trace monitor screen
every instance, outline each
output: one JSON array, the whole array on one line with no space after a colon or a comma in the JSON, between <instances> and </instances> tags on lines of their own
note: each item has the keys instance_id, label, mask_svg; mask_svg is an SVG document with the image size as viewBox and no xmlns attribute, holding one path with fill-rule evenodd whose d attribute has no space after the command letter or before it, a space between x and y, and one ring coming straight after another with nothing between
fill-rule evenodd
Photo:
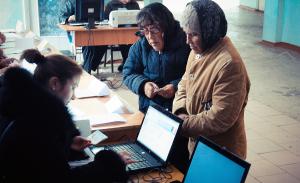
<instances>
[{"instance_id":1,"label":"monitor screen","mask_svg":"<svg viewBox=\"0 0 300 183\"><path fill-rule=\"evenodd\" d=\"M184 179L184 183L193 183L197 182L206 183L216 183L225 182L236 183L240 183L244 181L244 173L248 173L248 169L222 154L215 150L209 146L199 141L193 156L187 173Z\"/></svg>"},{"instance_id":2,"label":"monitor screen","mask_svg":"<svg viewBox=\"0 0 300 183\"><path fill-rule=\"evenodd\" d=\"M103 21L104 19L104 0L76 0L76 10L75 12L76 22L88 22L89 17L93 18L94 21Z\"/></svg>"},{"instance_id":3,"label":"monitor screen","mask_svg":"<svg viewBox=\"0 0 300 183\"><path fill-rule=\"evenodd\" d=\"M167 115L151 106L150 105L146 114L142 125L138 136L137 141L145 146L164 161L166 161L168 156L174 140L176 136L180 123L173 119Z\"/></svg>"}]
</instances>

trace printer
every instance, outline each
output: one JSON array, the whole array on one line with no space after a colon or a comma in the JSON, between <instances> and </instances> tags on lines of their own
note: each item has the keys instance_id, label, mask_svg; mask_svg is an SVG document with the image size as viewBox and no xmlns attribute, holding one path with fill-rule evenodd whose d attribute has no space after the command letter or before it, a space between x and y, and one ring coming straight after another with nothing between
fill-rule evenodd
<instances>
[{"instance_id":1,"label":"printer","mask_svg":"<svg viewBox=\"0 0 300 183\"><path fill-rule=\"evenodd\" d=\"M136 26L137 24L137 22L136 17L140 10L127 10L121 9L123 10L115 10L110 12L109 17L109 25L113 27L117 27L132 26Z\"/></svg>"}]
</instances>

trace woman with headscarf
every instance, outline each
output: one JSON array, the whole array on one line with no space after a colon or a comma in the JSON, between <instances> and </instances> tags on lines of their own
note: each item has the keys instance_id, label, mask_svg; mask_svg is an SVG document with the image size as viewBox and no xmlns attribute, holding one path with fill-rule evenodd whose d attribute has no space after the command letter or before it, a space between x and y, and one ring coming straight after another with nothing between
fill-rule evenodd
<instances>
[{"instance_id":1,"label":"woman with headscarf","mask_svg":"<svg viewBox=\"0 0 300 183\"><path fill-rule=\"evenodd\" d=\"M190 138L188 147L191 155L194 149L196 138L201 135L208 138L242 158L246 159L246 139L244 123L244 110L246 105L250 87L250 83L245 66L238 52L230 40L226 35L227 29L227 22L223 10L214 2L210 0L195 0L187 4L184 13L182 23L187 36L187 44L189 44L192 50L189 56L185 73L178 86L178 90L173 103L173 112L185 121L182 126L182 134Z\"/></svg>"}]
</instances>

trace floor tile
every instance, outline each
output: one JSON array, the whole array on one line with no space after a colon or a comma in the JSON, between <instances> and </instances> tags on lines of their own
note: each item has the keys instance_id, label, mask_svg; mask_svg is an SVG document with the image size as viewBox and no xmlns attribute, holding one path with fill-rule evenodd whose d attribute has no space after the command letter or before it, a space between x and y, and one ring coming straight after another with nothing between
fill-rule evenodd
<instances>
[{"instance_id":1,"label":"floor tile","mask_svg":"<svg viewBox=\"0 0 300 183\"><path fill-rule=\"evenodd\" d=\"M297 141L293 142L288 142L280 145L282 146L287 150L293 153L298 156L300 156L300 141Z\"/></svg>"},{"instance_id":2,"label":"floor tile","mask_svg":"<svg viewBox=\"0 0 300 183\"><path fill-rule=\"evenodd\" d=\"M300 124L292 124L290 125L282 126L280 127L289 133L296 136L300 138Z\"/></svg>"},{"instance_id":3,"label":"floor tile","mask_svg":"<svg viewBox=\"0 0 300 183\"><path fill-rule=\"evenodd\" d=\"M261 156L275 165L279 166L282 165L286 165L300 162L300 157L295 155L292 153L288 151L277 151L279 152L274 152L261 154Z\"/></svg>"},{"instance_id":4,"label":"floor tile","mask_svg":"<svg viewBox=\"0 0 300 183\"><path fill-rule=\"evenodd\" d=\"M284 148L276 144L269 140L265 139L257 139L259 140L254 140L248 141L248 145L249 149L250 150L256 153L264 153L278 151L283 150Z\"/></svg>"},{"instance_id":5,"label":"floor tile","mask_svg":"<svg viewBox=\"0 0 300 183\"><path fill-rule=\"evenodd\" d=\"M280 144L284 144L288 142L299 141L300 141L300 138L297 137L283 130L282 131L273 133L268 133L264 134L266 138L267 138L271 140L276 143Z\"/></svg>"},{"instance_id":6,"label":"floor tile","mask_svg":"<svg viewBox=\"0 0 300 183\"><path fill-rule=\"evenodd\" d=\"M273 125L280 126L285 125L296 124L300 124L300 122L296 120L285 115L280 115L276 116L269 116L264 118L265 120L266 121L272 123Z\"/></svg>"},{"instance_id":7,"label":"floor tile","mask_svg":"<svg viewBox=\"0 0 300 183\"><path fill-rule=\"evenodd\" d=\"M282 174L274 175L270 176L258 177L258 180L262 183L300 183L300 180L296 179L295 177L291 175L286 173L287 174Z\"/></svg>"},{"instance_id":8,"label":"floor tile","mask_svg":"<svg viewBox=\"0 0 300 183\"><path fill-rule=\"evenodd\" d=\"M245 182L248 183L260 183L258 180L250 175L248 175Z\"/></svg>"},{"instance_id":9,"label":"floor tile","mask_svg":"<svg viewBox=\"0 0 300 183\"><path fill-rule=\"evenodd\" d=\"M249 173L254 177L257 178L262 176L273 175L285 173L285 171L278 167L266 160L261 160L251 164L251 165Z\"/></svg>"},{"instance_id":10,"label":"floor tile","mask_svg":"<svg viewBox=\"0 0 300 183\"><path fill-rule=\"evenodd\" d=\"M266 123L262 123L264 124L256 124L256 125L251 127L250 129L254 130L254 131L259 133L260 135L265 137L266 134L271 133L277 133L286 132L285 130L280 127L270 124Z\"/></svg>"},{"instance_id":11,"label":"floor tile","mask_svg":"<svg viewBox=\"0 0 300 183\"><path fill-rule=\"evenodd\" d=\"M260 117L263 117L275 115L279 115L283 114L279 112L270 107L263 104L257 101L252 100L252 101L249 102L247 106L247 110L248 110L254 114Z\"/></svg>"},{"instance_id":12,"label":"floor tile","mask_svg":"<svg viewBox=\"0 0 300 183\"><path fill-rule=\"evenodd\" d=\"M296 163L294 164L293 164L281 166L281 168L288 172L290 174L294 176L300 180L300 163Z\"/></svg>"},{"instance_id":13,"label":"floor tile","mask_svg":"<svg viewBox=\"0 0 300 183\"><path fill-rule=\"evenodd\" d=\"M247 129L246 132L246 136L248 141L251 140L263 139L264 137L259 133L252 129Z\"/></svg>"},{"instance_id":14,"label":"floor tile","mask_svg":"<svg viewBox=\"0 0 300 183\"><path fill-rule=\"evenodd\" d=\"M263 158L258 154L248 149L247 152L247 156L246 161L250 162L248 163L253 163L260 160L263 160Z\"/></svg>"}]
</instances>

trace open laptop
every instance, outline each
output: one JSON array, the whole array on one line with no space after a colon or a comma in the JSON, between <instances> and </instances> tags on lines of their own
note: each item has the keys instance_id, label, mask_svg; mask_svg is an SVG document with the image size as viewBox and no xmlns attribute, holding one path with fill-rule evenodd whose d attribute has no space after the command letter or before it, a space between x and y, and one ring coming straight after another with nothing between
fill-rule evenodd
<instances>
[{"instance_id":1,"label":"open laptop","mask_svg":"<svg viewBox=\"0 0 300 183\"><path fill-rule=\"evenodd\" d=\"M250 164L231 153L225 149L220 147L214 143L208 140L203 137L199 137L199 138L192 156L188 170L185 176L184 175L183 183L193 183L197 182L206 183L218 183L222 182L231 183L244 183L246 179L250 166Z\"/></svg>"},{"instance_id":2,"label":"open laptop","mask_svg":"<svg viewBox=\"0 0 300 183\"><path fill-rule=\"evenodd\" d=\"M174 142L182 122L182 120L164 109L158 106L149 106L144 118L139 132L136 140L132 143L110 145L104 147L105 149L109 149L113 150L117 152L125 152L129 153L131 158L134 162L127 165L127 171L130 173L150 169L157 168L165 166L167 161ZM102 147L90 147L91 152L95 154L104 148Z\"/></svg>"}]
</instances>

